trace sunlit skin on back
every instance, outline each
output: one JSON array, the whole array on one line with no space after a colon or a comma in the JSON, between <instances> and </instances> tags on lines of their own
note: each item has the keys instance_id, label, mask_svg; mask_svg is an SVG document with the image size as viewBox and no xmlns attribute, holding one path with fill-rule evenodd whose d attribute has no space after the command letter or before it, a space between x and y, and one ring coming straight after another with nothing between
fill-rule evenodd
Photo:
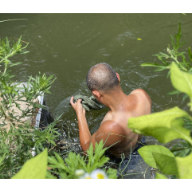
<instances>
[{"instance_id":1,"label":"sunlit skin on back","mask_svg":"<svg viewBox=\"0 0 192 192\"><path fill-rule=\"evenodd\" d=\"M142 116L143 115L150 114L151 110L151 102L150 98L146 92L141 89L137 89L133 91L128 95L123 92L120 83L120 76L116 72L116 76L118 80L118 84L106 91L100 90L92 90L92 93L98 101L106 106L111 110L106 114L97 131L92 135L90 133L86 119L85 113L85 109L81 106L81 98L75 103L73 103L73 96L70 101L72 106L76 112L78 121L80 142L83 151L86 151L89 147L92 142L94 148L96 142L99 143L102 139L105 144L104 147L110 147L108 150L111 154L119 158L123 152L127 156L136 146L137 142L141 140L142 136L132 132L128 127L128 122L129 118L134 117Z\"/></svg>"}]
</instances>

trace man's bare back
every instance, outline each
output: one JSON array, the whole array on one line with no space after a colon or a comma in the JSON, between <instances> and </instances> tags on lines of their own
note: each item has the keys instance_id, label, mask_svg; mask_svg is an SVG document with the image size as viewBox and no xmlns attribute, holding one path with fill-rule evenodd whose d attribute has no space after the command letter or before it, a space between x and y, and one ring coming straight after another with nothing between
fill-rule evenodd
<instances>
[{"instance_id":1,"label":"man's bare back","mask_svg":"<svg viewBox=\"0 0 192 192\"><path fill-rule=\"evenodd\" d=\"M85 111L81 104L80 98L76 103L73 103L73 96L70 102L72 106L76 112L78 121L80 142L83 151L87 150L92 143L95 148L95 143L99 143L103 139L104 146L109 148L109 152L118 158L123 152L126 156L136 145L138 140L142 139L142 136L132 132L128 127L128 120L132 117L136 117L148 114L151 112L151 102L150 98L146 92L141 89L137 89L133 91L128 95L124 93L120 85L120 78L119 74L115 73L109 65L105 63L99 63L91 68L89 72L86 80L89 88L96 99L105 106L109 107L110 111L106 115L100 125L97 131L92 135L90 133L86 119L85 115Z\"/></svg>"},{"instance_id":2,"label":"man's bare back","mask_svg":"<svg viewBox=\"0 0 192 192\"><path fill-rule=\"evenodd\" d=\"M119 157L123 152L125 155L129 154L130 150L133 150L138 142L136 142L141 140L142 136L132 132L128 127L128 122L129 118L143 115L150 114L151 110L151 101L149 97L145 91L141 89L137 89L133 91L128 95L127 96L127 100L119 111L114 113L110 110L105 116L101 124L107 121L113 122L118 124L119 125L119 129L122 129L123 134L120 142L119 142L114 146L109 149L110 153L113 155ZM116 132L121 131L117 130L119 131L114 131Z\"/></svg>"}]
</instances>

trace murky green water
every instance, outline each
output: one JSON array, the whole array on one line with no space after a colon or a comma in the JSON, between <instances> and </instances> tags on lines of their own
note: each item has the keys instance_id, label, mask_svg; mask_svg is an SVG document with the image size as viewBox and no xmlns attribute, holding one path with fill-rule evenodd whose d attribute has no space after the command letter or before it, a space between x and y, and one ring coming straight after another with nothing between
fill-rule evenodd
<instances>
[{"instance_id":1,"label":"murky green water","mask_svg":"<svg viewBox=\"0 0 192 192\"><path fill-rule=\"evenodd\" d=\"M173 89L170 80L166 78L167 72L153 72L154 68L141 68L140 65L144 62L158 62L157 58L152 55L165 50L170 42L170 35L174 35L177 31L178 22L181 21L182 31L182 40L187 42L182 50L186 52L186 47L192 45L192 14L182 15L184 14L0 14L0 20L21 18L29 20L11 21L0 23L0 38L9 37L17 38L22 35L22 40L30 43L28 47L29 54L16 56L15 59L24 62L21 66L15 67L16 78L20 81L26 81L29 75L35 75L40 71L47 74L53 74L58 78L51 89L52 95L46 95L47 104L55 117L64 112L60 126L64 129L64 137L70 142L79 143L77 122L75 113L69 105L69 98L77 93L90 95L90 92L86 86L85 78L88 71L91 66L99 62L108 62L120 75L122 88L127 94L137 88L142 88L149 94L152 100L152 111L154 112L163 110L178 105L182 108L186 106L180 102L181 97L171 96L166 94ZM91 133L96 131L107 109L97 111L92 111L86 114ZM140 171L144 172L147 166L142 162L138 166ZM147 138L148 143L156 143L151 137ZM146 171L146 178L151 178L150 171ZM143 176L135 176L134 178L142 178ZM136 40L140 38L143 40ZM128 177L133 178L133 176Z\"/></svg>"}]
</instances>

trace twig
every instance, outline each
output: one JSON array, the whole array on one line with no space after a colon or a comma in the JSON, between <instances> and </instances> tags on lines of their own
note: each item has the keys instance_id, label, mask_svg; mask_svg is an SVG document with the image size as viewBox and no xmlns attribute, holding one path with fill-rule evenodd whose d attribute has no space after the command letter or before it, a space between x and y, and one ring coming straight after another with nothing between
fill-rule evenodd
<instances>
[{"instance_id":1,"label":"twig","mask_svg":"<svg viewBox=\"0 0 192 192\"><path fill-rule=\"evenodd\" d=\"M59 144L61 143L59 141L57 144L48 151L49 152L53 149Z\"/></svg>"},{"instance_id":2,"label":"twig","mask_svg":"<svg viewBox=\"0 0 192 192\"><path fill-rule=\"evenodd\" d=\"M21 41L27 44L29 44L29 42L26 42L22 40ZM20 40L18 38L12 37L15 39Z\"/></svg>"},{"instance_id":3,"label":"twig","mask_svg":"<svg viewBox=\"0 0 192 192\"><path fill-rule=\"evenodd\" d=\"M4 20L0 21L1 22L10 21L23 20L29 20L27 19L6 19L8 20Z\"/></svg>"},{"instance_id":4,"label":"twig","mask_svg":"<svg viewBox=\"0 0 192 192\"><path fill-rule=\"evenodd\" d=\"M172 101L172 96L171 99L169 103L167 104L164 105L169 105Z\"/></svg>"},{"instance_id":5,"label":"twig","mask_svg":"<svg viewBox=\"0 0 192 192\"><path fill-rule=\"evenodd\" d=\"M147 171L147 169L150 167L148 166L145 171L143 177L144 175L144 179L145 179L145 175Z\"/></svg>"}]
</instances>

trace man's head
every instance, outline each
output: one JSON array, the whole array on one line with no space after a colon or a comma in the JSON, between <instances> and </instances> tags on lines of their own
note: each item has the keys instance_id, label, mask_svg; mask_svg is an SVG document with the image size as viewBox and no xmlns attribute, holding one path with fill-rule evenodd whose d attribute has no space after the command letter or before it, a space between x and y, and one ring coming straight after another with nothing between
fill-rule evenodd
<instances>
[{"instance_id":1,"label":"man's head","mask_svg":"<svg viewBox=\"0 0 192 192\"><path fill-rule=\"evenodd\" d=\"M91 68L88 72L86 79L87 84L88 88L92 91L96 90L97 91L107 92L113 89L118 85L119 85L118 74L116 74L110 65L106 63L99 63L91 67Z\"/></svg>"}]
</instances>

